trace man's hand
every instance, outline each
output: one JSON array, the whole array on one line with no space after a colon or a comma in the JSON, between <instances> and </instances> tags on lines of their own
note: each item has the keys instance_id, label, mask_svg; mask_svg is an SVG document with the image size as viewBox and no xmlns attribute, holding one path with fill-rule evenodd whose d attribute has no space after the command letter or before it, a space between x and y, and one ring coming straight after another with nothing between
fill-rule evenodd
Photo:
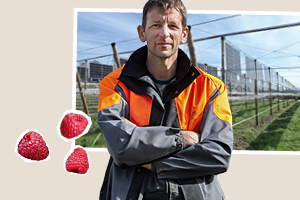
<instances>
[{"instance_id":1,"label":"man's hand","mask_svg":"<svg viewBox=\"0 0 300 200\"><path fill-rule=\"evenodd\" d=\"M186 145L186 147L192 146L193 145L199 142L200 140L200 134L192 131L182 131L182 133L184 137Z\"/></svg>"}]
</instances>

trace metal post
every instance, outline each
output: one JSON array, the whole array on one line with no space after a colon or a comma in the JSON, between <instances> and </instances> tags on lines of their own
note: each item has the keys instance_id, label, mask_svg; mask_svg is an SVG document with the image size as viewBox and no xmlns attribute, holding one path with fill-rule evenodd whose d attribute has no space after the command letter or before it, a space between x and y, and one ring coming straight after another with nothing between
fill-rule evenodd
<instances>
[{"instance_id":1,"label":"metal post","mask_svg":"<svg viewBox=\"0 0 300 200\"><path fill-rule=\"evenodd\" d=\"M283 77L281 77L282 81L282 91L283 103L283 107L285 107L286 106L285 101L284 87L284 81Z\"/></svg>"},{"instance_id":2,"label":"metal post","mask_svg":"<svg viewBox=\"0 0 300 200\"><path fill-rule=\"evenodd\" d=\"M270 108L270 115L272 115L273 114L272 109L272 90L271 86L272 88L271 77L271 71L270 67L268 67L269 75L269 94Z\"/></svg>"},{"instance_id":3,"label":"metal post","mask_svg":"<svg viewBox=\"0 0 300 200\"><path fill-rule=\"evenodd\" d=\"M255 66L255 77L256 75L255 82L255 98L256 114L256 125L257 127L259 123L258 122L258 81L257 66L257 62L255 58L254 62Z\"/></svg>"},{"instance_id":4,"label":"metal post","mask_svg":"<svg viewBox=\"0 0 300 200\"><path fill-rule=\"evenodd\" d=\"M189 31L188 32L188 36L187 38L188 42L188 46L190 54L191 61L194 66L198 67L197 61L196 57L194 44L191 30L191 26L188 26Z\"/></svg>"},{"instance_id":5,"label":"metal post","mask_svg":"<svg viewBox=\"0 0 300 200\"><path fill-rule=\"evenodd\" d=\"M89 115L89 112L86 100L86 98L83 92L80 78L77 66L76 69L76 75L78 86L81 96L81 97L83 104L84 108L84 112L88 115Z\"/></svg>"},{"instance_id":6,"label":"metal post","mask_svg":"<svg viewBox=\"0 0 300 200\"><path fill-rule=\"evenodd\" d=\"M225 63L226 63L225 60L225 52L226 54L225 49L225 38L223 37L221 37L222 49L222 53L221 51L222 59L221 57L222 63L222 72L221 70L222 76L221 75L222 79L222 80L226 86L226 73L225 68L226 70Z\"/></svg>"},{"instance_id":7,"label":"metal post","mask_svg":"<svg viewBox=\"0 0 300 200\"><path fill-rule=\"evenodd\" d=\"M265 98L264 87L265 81L263 80L261 80L262 87L263 101L263 106L265 103Z\"/></svg>"},{"instance_id":8,"label":"metal post","mask_svg":"<svg viewBox=\"0 0 300 200\"><path fill-rule=\"evenodd\" d=\"M286 95L287 106L289 106L289 84L288 80L285 79L285 89L286 87L285 91Z\"/></svg>"},{"instance_id":9,"label":"metal post","mask_svg":"<svg viewBox=\"0 0 300 200\"><path fill-rule=\"evenodd\" d=\"M231 99L232 95L232 71L229 71L229 91L230 101L230 105L232 102L232 97Z\"/></svg>"},{"instance_id":10,"label":"metal post","mask_svg":"<svg viewBox=\"0 0 300 200\"><path fill-rule=\"evenodd\" d=\"M119 68L121 67L120 61L117 50L116 45L115 43L111 43L111 44L113 51L115 63L118 69Z\"/></svg>"},{"instance_id":11,"label":"metal post","mask_svg":"<svg viewBox=\"0 0 300 200\"><path fill-rule=\"evenodd\" d=\"M247 109L247 79L246 74L244 74L245 86L245 106Z\"/></svg>"},{"instance_id":12,"label":"metal post","mask_svg":"<svg viewBox=\"0 0 300 200\"><path fill-rule=\"evenodd\" d=\"M87 86L88 72L88 62L89 61L85 60L85 91L87 90Z\"/></svg>"},{"instance_id":13,"label":"metal post","mask_svg":"<svg viewBox=\"0 0 300 200\"><path fill-rule=\"evenodd\" d=\"M232 92L232 71L229 71L229 91Z\"/></svg>"},{"instance_id":14,"label":"metal post","mask_svg":"<svg viewBox=\"0 0 300 200\"><path fill-rule=\"evenodd\" d=\"M280 110L280 105L279 102L280 104L279 95L279 76L278 72L276 72L277 78L277 98L278 106L278 110Z\"/></svg>"}]
</instances>

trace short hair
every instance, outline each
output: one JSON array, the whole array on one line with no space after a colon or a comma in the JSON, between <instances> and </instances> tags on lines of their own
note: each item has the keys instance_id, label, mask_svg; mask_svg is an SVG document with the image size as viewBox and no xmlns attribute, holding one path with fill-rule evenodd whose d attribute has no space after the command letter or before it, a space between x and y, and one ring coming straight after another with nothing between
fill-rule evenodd
<instances>
[{"instance_id":1,"label":"short hair","mask_svg":"<svg viewBox=\"0 0 300 200\"><path fill-rule=\"evenodd\" d=\"M143 9L143 14L142 25L145 30L146 25L146 21L148 10L149 12L152 7L157 6L162 8L165 10L172 8L178 8L182 16L182 26L184 29L187 25L186 24L187 22L186 9L184 5L181 0L149 0L145 5Z\"/></svg>"}]
</instances>

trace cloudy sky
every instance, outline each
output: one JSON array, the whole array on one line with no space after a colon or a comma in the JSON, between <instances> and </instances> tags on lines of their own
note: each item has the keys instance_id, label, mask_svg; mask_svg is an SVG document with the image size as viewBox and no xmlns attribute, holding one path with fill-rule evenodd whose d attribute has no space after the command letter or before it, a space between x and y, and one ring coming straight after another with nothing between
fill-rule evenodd
<instances>
[{"instance_id":1,"label":"cloudy sky","mask_svg":"<svg viewBox=\"0 0 300 200\"><path fill-rule=\"evenodd\" d=\"M108 55L112 54L111 42L115 42L119 53L135 50L145 44L139 40L136 27L142 23L142 10L90 9L79 9L74 11L74 42L75 62L81 60L90 59L102 56L102 58L97 59L100 63L113 65L113 57ZM300 87L300 26L294 26L294 27L251 33L226 37L226 41L240 51L241 57L245 55L256 60L260 63L267 67L271 67L296 87ZM187 19L187 24L191 25L193 38L195 40L212 36L243 31L296 23L300 23L300 13L262 12L247 12L201 11L188 11ZM221 69L221 38L215 38L194 43L198 63L206 63ZM189 55L187 43L179 47ZM121 54L119 57L128 58L131 54ZM242 58L242 74L244 68Z\"/></svg>"}]
</instances>

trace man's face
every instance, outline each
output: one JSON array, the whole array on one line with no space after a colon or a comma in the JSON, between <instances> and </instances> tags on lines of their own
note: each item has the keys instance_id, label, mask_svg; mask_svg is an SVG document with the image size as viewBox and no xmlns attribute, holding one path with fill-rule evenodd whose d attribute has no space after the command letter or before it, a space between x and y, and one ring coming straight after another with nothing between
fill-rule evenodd
<instances>
[{"instance_id":1,"label":"man's face","mask_svg":"<svg viewBox=\"0 0 300 200\"><path fill-rule=\"evenodd\" d=\"M148 10L145 30L141 25L138 28L140 38L143 42L147 41L148 51L154 56L161 58L168 58L172 56L177 56L177 53L180 43L185 43L187 37L188 27L182 27L182 16L179 10L172 8L165 11L159 7L154 7Z\"/></svg>"}]
</instances>

